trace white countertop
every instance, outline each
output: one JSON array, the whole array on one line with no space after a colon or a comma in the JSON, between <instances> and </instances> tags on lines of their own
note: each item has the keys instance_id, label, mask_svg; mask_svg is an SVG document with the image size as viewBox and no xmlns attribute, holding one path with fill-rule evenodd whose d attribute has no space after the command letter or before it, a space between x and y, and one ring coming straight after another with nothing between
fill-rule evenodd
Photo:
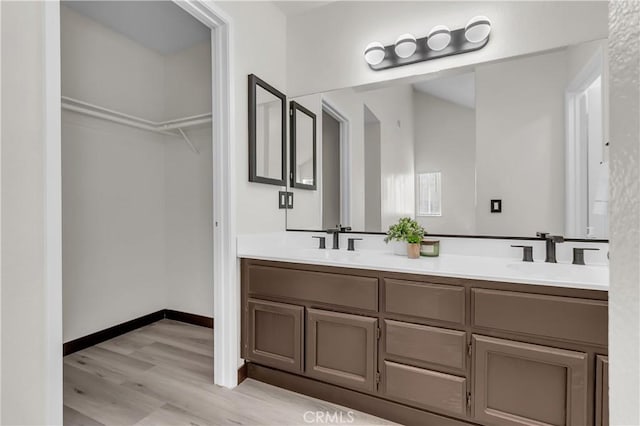
<instances>
[{"instance_id":1,"label":"white countertop","mask_svg":"<svg viewBox=\"0 0 640 426\"><path fill-rule=\"evenodd\" d=\"M422 257L418 259L410 259L405 256L393 255L390 250L368 249L360 249L352 253L344 249L338 250L291 246L276 244L256 244L254 240L249 243L239 241L237 253L237 257L275 261L394 272L493 281L608 291L609 285L609 268L605 265L574 265L567 263L552 264L541 262L528 263L512 258L462 255L458 254L442 254L438 257L432 258Z\"/></svg>"}]
</instances>

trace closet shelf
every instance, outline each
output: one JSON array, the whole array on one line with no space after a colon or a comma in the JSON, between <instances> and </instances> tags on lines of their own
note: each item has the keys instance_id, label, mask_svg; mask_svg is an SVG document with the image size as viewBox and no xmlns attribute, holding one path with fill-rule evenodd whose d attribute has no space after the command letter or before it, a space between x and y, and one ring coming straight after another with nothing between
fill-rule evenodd
<instances>
[{"instance_id":1,"label":"closet shelf","mask_svg":"<svg viewBox=\"0 0 640 426\"><path fill-rule=\"evenodd\" d=\"M99 106L65 96L61 96L61 103L62 109L75 112L125 125L136 128L160 134L182 138L185 142L195 153L199 153L199 151L185 133L185 129L213 122L212 121L212 114L208 113L175 119L159 122L148 120L135 116Z\"/></svg>"}]
</instances>

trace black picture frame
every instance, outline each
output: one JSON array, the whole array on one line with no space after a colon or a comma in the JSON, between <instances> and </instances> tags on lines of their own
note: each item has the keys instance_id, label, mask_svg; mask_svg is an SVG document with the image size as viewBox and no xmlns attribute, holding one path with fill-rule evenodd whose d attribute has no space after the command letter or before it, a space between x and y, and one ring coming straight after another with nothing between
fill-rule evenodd
<instances>
[{"instance_id":1,"label":"black picture frame","mask_svg":"<svg viewBox=\"0 0 640 426\"><path fill-rule=\"evenodd\" d=\"M248 75L248 129L249 151L248 159L249 163L249 181L258 183L282 186L286 186L286 96L272 86L253 74ZM281 103L281 178L277 179L257 175L256 144L256 94L258 86L277 97Z\"/></svg>"},{"instance_id":2,"label":"black picture frame","mask_svg":"<svg viewBox=\"0 0 640 426\"><path fill-rule=\"evenodd\" d=\"M290 104L290 165L290 186L294 188L312 190L317 190L317 125L316 114L295 101L291 101ZM312 120L312 140L313 184L305 184L296 181L296 156L297 142L296 138L297 126L296 128L297 113L299 112L306 115Z\"/></svg>"}]
</instances>

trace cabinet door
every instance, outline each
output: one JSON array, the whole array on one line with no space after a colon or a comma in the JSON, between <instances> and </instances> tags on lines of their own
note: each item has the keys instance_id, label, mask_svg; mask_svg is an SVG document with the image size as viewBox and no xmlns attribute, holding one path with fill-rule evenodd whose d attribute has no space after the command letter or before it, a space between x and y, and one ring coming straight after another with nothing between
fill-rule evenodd
<instances>
[{"instance_id":1,"label":"cabinet door","mask_svg":"<svg viewBox=\"0 0 640 426\"><path fill-rule=\"evenodd\" d=\"M351 388L372 391L376 390L377 364L377 319L367 317L313 309L308 309L307 318L307 367L306 371L309 376L324 381Z\"/></svg>"},{"instance_id":2,"label":"cabinet door","mask_svg":"<svg viewBox=\"0 0 640 426\"><path fill-rule=\"evenodd\" d=\"M609 391L608 368L608 357L606 356L598 355L596 359L596 413L595 426L609 426Z\"/></svg>"},{"instance_id":3,"label":"cabinet door","mask_svg":"<svg viewBox=\"0 0 640 426\"><path fill-rule=\"evenodd\" d=\"M473 335L474 357L474 416L478 421L499 425L564 425L582 426L588 424L587 407L587 386L588 368L587 355L583 353L495 338Z\"/></svg>"},{"instance_id":4,"label":"cabinet door","mask_svg":"<svg viewBox=\"0 0 640 426\"><path fill-rule=\"evenodd\" d=\"M304 311L304 307L253 299L249 299L248 304L249 330L248 357L250 361L280 369L295 372L303 372L302 335L303 331L302 324Z\"/></svg>"}]
</instances>

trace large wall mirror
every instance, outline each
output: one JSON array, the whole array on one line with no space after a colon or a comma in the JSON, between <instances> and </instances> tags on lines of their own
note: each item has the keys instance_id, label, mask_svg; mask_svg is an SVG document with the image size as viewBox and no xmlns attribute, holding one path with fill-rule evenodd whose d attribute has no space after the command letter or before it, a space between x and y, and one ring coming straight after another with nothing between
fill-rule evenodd
<instances>
[{"instance_id":1,"label":"large wall mirror","mask_svg":"<svg viewBox=\"0 0 640 426\"><path fill-rule=\"evenodd\" d=\"M256 76L252 74L248 77L249 108L248 127L249 137L249 181L282 186L286 185L286 100L285 95Z\"/></svg>"},{"instance_id":2,"label":"large wall mirror","mask_svg":"<svg viewBox=\"0 0 640 426\"><path fill-rule=\"evenodd\" d=\"M376 87L350 88L293 99L318 116L318 190L287 212L287 229L321 230L342 223L355 231L384 232L402 216L415 217L431 234L448 235L534 237L537 231L546 231L572 238L608 239L608 64L606 39L516 58L385 83Z\"/></svg>"}]
</instances>

